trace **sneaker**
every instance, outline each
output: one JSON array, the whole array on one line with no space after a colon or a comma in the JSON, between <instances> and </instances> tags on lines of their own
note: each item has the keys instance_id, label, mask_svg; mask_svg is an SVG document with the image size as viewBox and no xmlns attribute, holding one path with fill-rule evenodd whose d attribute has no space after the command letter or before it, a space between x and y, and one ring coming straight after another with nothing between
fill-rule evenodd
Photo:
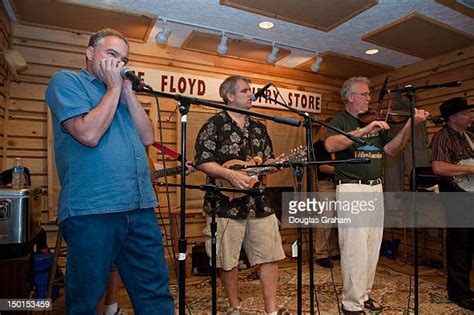
<instances>
[{"instance_id":1,"label":"sneaker","mask_svg":"<svg viewBox=\"0 0 474 315\"><path fill-rule=\"evenodd\" d=\"M285 308L279 308L278 310L270 313L265 312L267 311L262 312L265 314L269 314L284 315L288 315L290 314L288 310Z\"/></svg>"},{"instance_id":2,"label":"sneaker","mask_svg":"<svg viewBox=\"0 0 474 315\"><path fill-rule=\"evenodd\" d=\"M338 254L339 255L331 256L331 260L336 261L340 261L341 260L341 256Z\"/></svg>"},{"instance_id":3,"label":"sneaker","mask_svg":"<svg viewBox=\"0 0 474 315\"><path fill-rule=\"evenodd\" d=\"M350 311L345 309L343 305L341 305L341 309L343 314L346 315L364 314L366 314L365 311L361 310L355 311Z\"/></svg>"},{"instance_id":4,"label":"sneaker","mask_svg":"<svg viewBox=\"0 0 474 315\"><path fill-rule=\"evenodd\" d=\"M235 307L237 308L229 309L226 314L229 315L240 315L241 313L241 308L239 307Z\"/></svg>"},{"instance_id":5,"label":"sneaker","mask_svg":"<svg viewBox=\"0 0 474 315\"><path fill-rule=\"evenodd\" d=\"M373 312L381 312L383 309L383 305L382 305L379 303L378 303L371 298L369 297L364 303L364 307L369 310ZM375 303L379 304L377 307L375 304Z\"/></svg>"}]
</instances>

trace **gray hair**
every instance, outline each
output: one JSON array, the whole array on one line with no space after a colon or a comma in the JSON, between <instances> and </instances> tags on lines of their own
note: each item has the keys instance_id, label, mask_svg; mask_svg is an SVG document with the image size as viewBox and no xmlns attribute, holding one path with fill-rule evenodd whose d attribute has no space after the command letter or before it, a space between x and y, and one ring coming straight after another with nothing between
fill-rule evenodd
<instances>
[{"instance_id":1,"label":"gray hair","mask_svg":"<svg viewBox=\"0 0 474 315\"><path fill-rule=\"evenodd\" d=\"M228 101L227 96L228 93L235 93L235 86L237 82L237 81L241 80L246 82L250 84L251 80L247 77L234 75L227 78L223 81L219 88L219 94L223 100L226 105Z\"/></svg>"},{"instance_id":2,"label":"gray hair","mask_svg":"<svg viewBox=\"0 0 474 315\"><path fill-rule=\"evenodd\" d=\"M351 77L344 82L341 88L340 95L341 95L341 99L344 104L348 104L348 94L352 93L352 87L357 83L364 83L368 85L370 85L370 81L368 78L364 77Z\"/></svg>"}]
</instances>

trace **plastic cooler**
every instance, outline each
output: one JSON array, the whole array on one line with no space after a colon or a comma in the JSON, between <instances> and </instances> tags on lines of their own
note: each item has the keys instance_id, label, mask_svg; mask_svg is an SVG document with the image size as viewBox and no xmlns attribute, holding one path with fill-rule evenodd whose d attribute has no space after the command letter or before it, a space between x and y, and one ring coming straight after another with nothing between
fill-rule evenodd
<instances>
[{"instance_id":1,"label":"plastic cooler","mask_svg":"<svg viewBox=\"0 0 474 315\"><path fill-rule=\"evenodd\" d=\"M50 272L54 257L53 253L34 253L34 282L36 289L36 298L41 299L46 298L47 294L48 284ZM59 293L59 287L53 287L52 295L52 299L55 300Z\"/></svg>"}]
</instances>

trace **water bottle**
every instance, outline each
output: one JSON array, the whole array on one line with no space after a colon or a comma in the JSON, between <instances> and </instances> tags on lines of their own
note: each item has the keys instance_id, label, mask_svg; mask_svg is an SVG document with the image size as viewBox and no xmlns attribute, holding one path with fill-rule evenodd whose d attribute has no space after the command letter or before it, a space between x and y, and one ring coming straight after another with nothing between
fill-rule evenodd
<instances>
[{"instance_id":1,"label":"water bottle","mask_svg":"<svg viewBox=\"0 0 474 315\"><path fill-rule=\"evenodd\" d=\"M14 166L12 170L12 188L15 189L21 189L25 187L26 183L25 178L26 180L24 168L21 164L21 160L20 158L16 158Z\"/></svg>"}]
</instances>

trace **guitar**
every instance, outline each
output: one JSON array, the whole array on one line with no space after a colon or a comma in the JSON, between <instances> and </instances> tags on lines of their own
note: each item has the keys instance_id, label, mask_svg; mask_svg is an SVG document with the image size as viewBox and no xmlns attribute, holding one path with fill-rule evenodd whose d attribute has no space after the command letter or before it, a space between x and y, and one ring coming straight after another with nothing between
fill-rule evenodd
<instances>
[{"instance_id":1,"label":"guitar","mask_svg":"<svg viewBox=\"0 0 474 315\"><path fill-rule=\"evenodd\" d=\"M263 163L262 159L258 156L254 156L250 161L244 161L236 159L230 160L222 164L223 167L243 173L251 178L250 185L251 188L257 187L259 184L259 176L278 172L280 170L275 167L266 167L242 169L242 166L253 166L262 165ZM291 150L287 156L283 158L282 162L302 161L306 161L307 155L307 147L302 145ZM227 192L221 191L221 194L229 198L229 202L234 199L243 197L246 193ZM216 185L220 187L232 187L230 182L224 179L220 178L216 178Z\"/></svg>"},{"instance_id":2,"label":"guitar","mask_svg":"<svg viewBox=\"0 0 474 315\"><path fill-rule=\"evenodd\" d=\"M474 175L462 175L458 176L454 176L454 178L453 182L461 189L467 192L474 192ZM474 165L474 158L470 158L472 159L465 159L458 162L458 164L466 165L470 165L470 166Z\"/></svg>"},{"instance_id":3,"label":"guitar","mask_svg":"<svg viewBox=\"0 0 474 315\"><path fill-rule=\"evenodd\" d=\"M176 175L181 173L181 166L176 166L178 167L166 168L158 170L151 170L151 175L152 181L162 177Z\"/></svg>"},{"instance_id":4,"label":"guitar","mask_svg":"<svg viewBox=\"0 0 474 315\"><path fill-rule=\"evenodd\" d=\"M152 182L162 177L168 176L179 175L180 175L181 171L181 166L178 166L169 168L165 168L157 170L155 166L155 163L148 156L148 161L150 172ZM188 175L189 171L186 171L186 175Z\"/></svg>"}]
</instances>

